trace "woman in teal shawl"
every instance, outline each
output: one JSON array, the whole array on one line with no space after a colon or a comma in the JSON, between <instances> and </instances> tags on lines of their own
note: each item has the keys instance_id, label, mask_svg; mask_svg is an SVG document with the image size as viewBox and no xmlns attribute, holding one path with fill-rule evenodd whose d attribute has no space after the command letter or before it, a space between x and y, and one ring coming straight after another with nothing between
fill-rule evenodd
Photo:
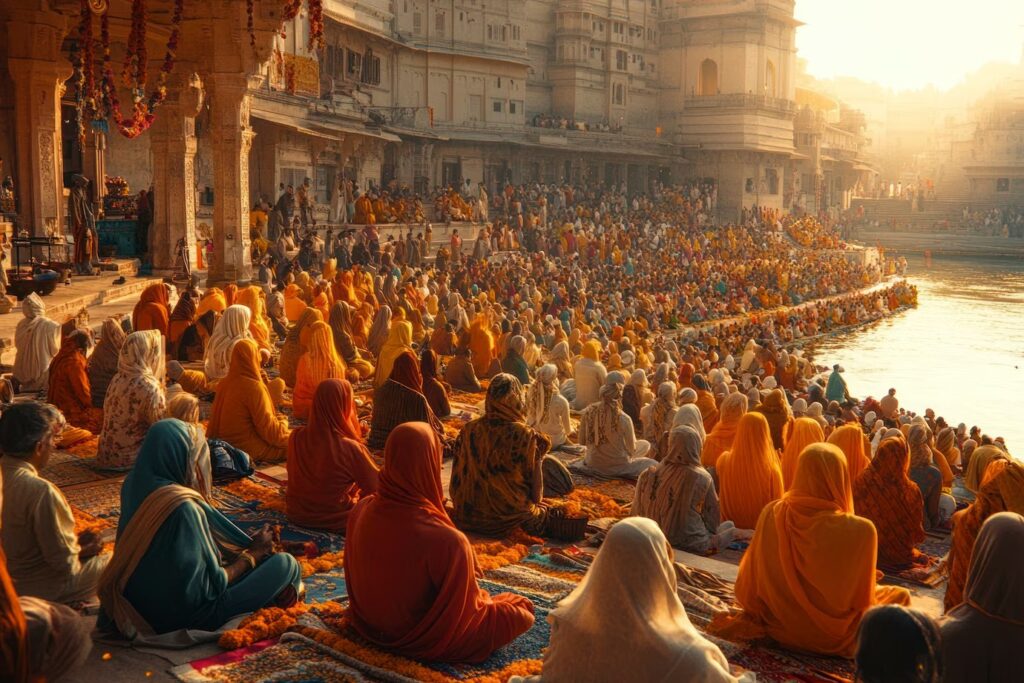
<instances>
[{"instance_id":1,"label":"woman in teal shawl","mask_svg":"<svg viewBox=\"0 0 1024 683\"><path fill-rule=\"evenodd\" d=\"M828 401L836 401L843 404L849 397L846 383L840 373L844 370L838 365L833 365L833 372L829 375L826 387L825 396Z\"/></svg>"},{"instance_id":2,"label":"woman in teal shawl","mask_svg":"<svg viewBox=\"0 0 1024 683\"><path fill-rule=\"evenodd\" d=\"M516 377L522 385L527 386L531 381L529 369L523 355L526 349L526 341L524 337L517 335L510 338L508 349L501 365L502 372L510 374Z\"/></svg>"},{"instance_id":3,"label":"woman in teal shawl","mask_svg":"<svg viewBox=\"0 0 1024 683\"><path fill-rule=\"evenodd\" d=\"M252 539L209 504L210 478L209 453L202 429L172 418L155 423L148 431L136 461L121 489L121 510L114 556L100 583L101 627L115 627L126 637L151 639L187 629L215 631L232 617L259 609L272 603L285 604L295 601L301 588L300 569L293 556L272 552L270 531L266 527Z\"/></svg>"}]
</instances>

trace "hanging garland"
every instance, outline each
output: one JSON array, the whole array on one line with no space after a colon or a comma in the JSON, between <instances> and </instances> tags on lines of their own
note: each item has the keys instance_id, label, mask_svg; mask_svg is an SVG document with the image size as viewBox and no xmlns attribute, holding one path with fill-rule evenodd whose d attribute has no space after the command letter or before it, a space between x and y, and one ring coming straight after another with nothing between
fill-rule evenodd
<instances>
[{"instance_id":1,"label":"hanging garland","mask_svg":"<svg viewBox=\"0 0 1024 683\"><path fill-rule=\"evenodd\" d=\"M309 50L323 49L325 45L325 32L322 0L306 0L309 10L309 21L310 33ZM283 24L292 20L298 16L302 5L302 0L283 0L282 25L278 33L282 39L287 37L287 30ZM255 0L247 0L247 9L249 20L250 43L255 50L256 40L253 16Z\"/></svg>"},{"instance_id":2,"label":"hanging garland","mask_svg":"<svg viewBox=\"0 0 1024 683\"><path fill-rule=\"evenodd\" d=\"M164 55L164 62L157 79L157 86L146 98L145 93L145 69L144 54L145 36L145 17L144 8L138 7L145 0L134 0L132 7L132 32L129 36L129 45L134 41L135 50L127 56L122 75L129 74L128 84L132 91L132 114L129 118L122 114L120 100L111 62L110 12L105 12L99 22L100 44L103 48L102 75L100 89L102 101L121 134L130 139L137 137L150 128L156 118L154 113L167 96L167 80L174 68L174 61L178 46L178 38L181 28L181 17L184 7L184 0L174 0L174 9L171 19L171 34L167 41L167 50Z\"/></svg>"}]
</instances>

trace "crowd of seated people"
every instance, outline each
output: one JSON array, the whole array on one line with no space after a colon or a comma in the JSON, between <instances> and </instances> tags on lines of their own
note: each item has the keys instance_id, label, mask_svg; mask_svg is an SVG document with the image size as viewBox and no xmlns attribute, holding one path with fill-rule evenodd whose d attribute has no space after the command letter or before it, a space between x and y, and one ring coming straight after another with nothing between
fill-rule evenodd
<instances>
[{"instance_id":1,"label":"crowd of seated people","mask_svg":"<svg viewBox=\"0 0 1024 683\"><path fill-rule=\"evenodd\" d=\"M899 280L865 294L881 273L785 240L759 210L744 225L715 226L704 213L709 196L701 184L630 196L616 188L578 187L550 208L550 222L513 227L508 258L491 261L443 247L432 259L385 241L345 266L333 255L307 269L298 257L271 270L267 284L179 291L161 284L142 296L131 321L106 320L96 344L87 330L64 330L31 301L14 363L27 391L46 392L46 401L19 401L0 415L3 485L0 619L16 627L3 652L32 653L10 661L37 674L77 663L89 639L36 640L22 627L36 605L57 629L63 604L99 596L101 630L146 646L172 646L198 631L215 631L234 615L304 599L299 567L268 526L247 534L224 515L212 497L211 443L242 451L257 465L282 462L288 473L285 513L297 525L344 535L349 624L362 638L388 651L429 661L479 662L532 627L535 608L526 597L482 591L468 535L500 538L520 532L547 537L563 513L558 500L574 490L573 470L590 477L635 480L633 517L614 526L582 584L554 611L543 680L661 678L690 670L709 680L733 680L721 650L692 626L676 593L671 548L706 554L748 539L735 587L736 613L713 620L709 632L735 641L769 638L782 648L856 659L865 673L880 665L886 628L901 633L902 657L969 676L972 652L985 647L993 676L1013 666L1014 631L997 625L1020 619L1014 563L1024 510L1024 472L1002 440L899 407L893 394L880 400L853 400L838 365L824 374L792 342L876 319L916 302L916 290ZM75 534L73 511L45 471L56 445L86 439L98 432L96 468L125 473L113 554L95 536ZM917 547L926 531L952 531L942 650L932 640L936 625L911 610L908 591L876 584L876 570L932 563ZM477 417L443 422L457 408L455 391L476 393ZM971 503L957 513L953 495L960 474ZM446 492L440 469L451 458L451 479ZM208 422L200 423L200 399L211 404ZM192 355L174 357L186 338Z\"/></svg>"}]
</instances>

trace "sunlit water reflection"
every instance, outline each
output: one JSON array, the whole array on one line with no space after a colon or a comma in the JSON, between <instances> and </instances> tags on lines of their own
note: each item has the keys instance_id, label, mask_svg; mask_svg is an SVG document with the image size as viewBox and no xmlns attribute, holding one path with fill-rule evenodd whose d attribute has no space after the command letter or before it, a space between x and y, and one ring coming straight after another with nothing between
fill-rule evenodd
<instances>
[{"instance_id":1,"label":"sunlit water reflection","mask_svg":"<svg viewBox=\"0 0 1024 683\"><path fill-rule=\"evenodd\" d=\"M842 363L852 396L883 396L889 387L895 387L902 407L921 412L929 406L953 424L979 425L987 434L1004 436L1013 454L1024 458L1024 420L1020 419L1024 401L1018 391L1024 391L1024 262L994 259L934 259L930 267L921 259L910 260L910 279L919 289L919 307L873 325L817 343L815 357L821 363Z\"/></svg>"}]
</instances>

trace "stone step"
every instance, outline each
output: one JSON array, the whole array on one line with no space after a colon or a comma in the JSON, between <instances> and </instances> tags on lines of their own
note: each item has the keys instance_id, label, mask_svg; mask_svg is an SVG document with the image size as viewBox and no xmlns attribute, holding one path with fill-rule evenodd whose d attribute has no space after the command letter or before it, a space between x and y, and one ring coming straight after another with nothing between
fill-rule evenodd
<instances>
[{"instance_id":1,"label":"stone step","mask_svg":"<svg viewBox=\"0 0 1024 683\"><path fill-rule=\"evenodd\" d=\"M55 293L43 298L46 306L46 316L59 322L77 313L81 309L108 303L116 300L139 295L147 287L152 284L162 282L162 278L127 278L124 285L112 285L99 291L86 292L76 296L65 297L57 296L62 289L71 289L75 287L76 280L74 277L70 286L59 285ZM93 280L115 280L116 274L111 272L98 276ZM82 281L87 278L82 278L77 281Z\"/></svg>"},{"instance_id":2,"label":"stone step","mask_svg":"<svg viewBox=\"0 0 1024 683\"><path fill-rule=\"evenodd\" d=\"M99 266L102 271L126 276L127 277L135 276L138 272L142 262L138 259L115 259L110 261L102 261Z\"/></svg>"}]
</instances>

